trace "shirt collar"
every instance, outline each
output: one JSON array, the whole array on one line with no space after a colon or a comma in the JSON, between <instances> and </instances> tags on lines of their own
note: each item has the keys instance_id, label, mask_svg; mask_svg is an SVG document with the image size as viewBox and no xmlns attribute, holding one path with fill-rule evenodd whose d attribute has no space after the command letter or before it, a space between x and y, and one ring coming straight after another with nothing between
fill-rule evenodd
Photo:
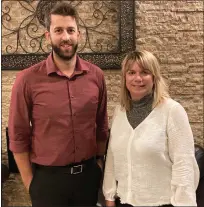
<instances>
[{"instance_id":1,"label":"shirt collar","mask_svg":"<svg viewBox=\"0 0 204 207\"><path fill-rule=\"evenodd\" d=\"M84 72L88 72L90 69L83 59L82 59L77 55L75 70L76 75L77 74L80 74ZM47 75L50 75L52 73L57 73L58 70L59 72L59 70L55 63L54 64L52 53L48 56L48 57L46 61L46 67Z\"/></svg>"}]
</instances>

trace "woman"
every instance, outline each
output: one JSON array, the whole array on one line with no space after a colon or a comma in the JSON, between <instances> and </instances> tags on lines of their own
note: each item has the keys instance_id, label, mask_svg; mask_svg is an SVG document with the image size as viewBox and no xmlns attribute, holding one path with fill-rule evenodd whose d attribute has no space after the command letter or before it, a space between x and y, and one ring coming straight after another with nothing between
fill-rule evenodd
<instances>
[{"instance_id":1,"label":"woman","mask_svg":"<svg viewBox=\"0 0 204 207\"><path fill-rule=\"evenodd\" d=\"M106 161L103 190L106 201L106 206L115 206L115 200L118 196L121 206L197 206L195 193L199 179L199 171L194 153L194 142L192 133L186 112L180 104L169 97L166 85L160 73L159 63L154 55L147 51L135 51L128 54L125 58L122 64L122 81L120 106L116 107L111 128L111 132Z\"/></svg>"}]
</instances>

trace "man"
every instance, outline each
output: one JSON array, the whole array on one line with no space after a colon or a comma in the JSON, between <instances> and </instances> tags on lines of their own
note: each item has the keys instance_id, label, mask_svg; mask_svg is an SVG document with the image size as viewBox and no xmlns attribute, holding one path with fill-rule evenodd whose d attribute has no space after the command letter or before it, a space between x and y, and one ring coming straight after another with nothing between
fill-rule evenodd
<instances>
[{"instance_id":1,"label":"man","mask_svg":"<svg viewBox=\"0 0 204 207\"><path fill-rule=\"evenodd\" d=\"M107 97L105 83L103 73L98 67L78 57L76 53L77 48L80 37L80 32L78 26L78 15L74 8L68 4L60 2L53 7L45 22L47 31L45 32L45 36L52 46L52 52L47 59L27 69L20 72L15 81L12 91L9 120L10 149L13 153L21 175L24 184L30 194L33 207L89 206L96 206L98 190L102 173L101 168L100 159L104 156L106 143L108 134L107 111Z\"/></svg>"}]
</instances>

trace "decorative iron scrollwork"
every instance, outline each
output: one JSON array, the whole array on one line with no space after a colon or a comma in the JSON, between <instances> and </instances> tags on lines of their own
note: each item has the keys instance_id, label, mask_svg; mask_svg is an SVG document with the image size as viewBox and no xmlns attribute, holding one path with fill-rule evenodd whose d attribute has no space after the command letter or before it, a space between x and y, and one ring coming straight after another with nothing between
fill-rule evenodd
<instances>
[{"instance_id":1,"label":"decorative iron scrollwork","mask_svg":"<svg viewBox=\"0 0 204 207\"><path fill-rule=\"evenodd\" d=\"M76 1L66 1L73 5L79 12L79 26L83 37L78 49L78 52L81 57L94 63L104 69L120 68L120 64L122 55L129 50L133 50L135 46L134 41L134 0L118 1L87 1L80 0ZM52 0L48 1L44 0L32 0L10 1L2 0L2 69L22 69L34 64L47 57L52 48L50 46L46 41L44 34L45 29L44 20L44 16L57 1Z\"/></svg>"}]
</instances>

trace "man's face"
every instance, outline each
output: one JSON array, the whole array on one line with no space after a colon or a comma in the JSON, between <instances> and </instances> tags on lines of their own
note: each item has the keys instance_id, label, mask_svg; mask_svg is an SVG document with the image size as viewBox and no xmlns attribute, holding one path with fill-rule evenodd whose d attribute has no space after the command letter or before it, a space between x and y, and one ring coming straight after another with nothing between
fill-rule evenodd
<instances>
[{"instance_id":1,"label":"man's face","mask_svg":"<svg viewBox=\"0 0 204 207\"><path fill-rule=\"evenodd\" d=\"M63 60L70 60L75 56L78 45L78 41L80 36L80 33L78 29L77 24L74 18L70 16L52 15L51 16L51 20L50 31L45 33L46 37L50 42L54 53L60 58Z\"/></svg>"}]
</instances>

